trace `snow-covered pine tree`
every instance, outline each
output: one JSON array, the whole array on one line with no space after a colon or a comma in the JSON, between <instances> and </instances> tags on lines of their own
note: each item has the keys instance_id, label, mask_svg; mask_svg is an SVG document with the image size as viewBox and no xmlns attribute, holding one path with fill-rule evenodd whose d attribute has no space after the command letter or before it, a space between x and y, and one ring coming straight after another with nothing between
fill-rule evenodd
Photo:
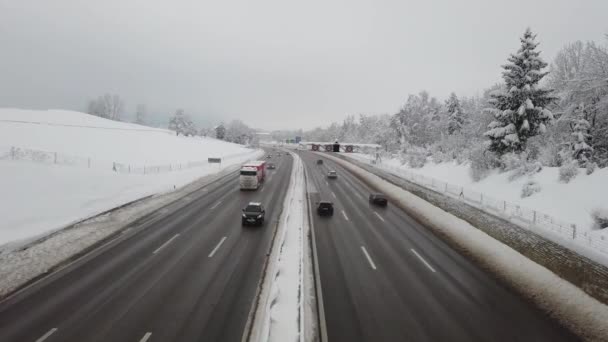
<instances>
[{"instance_id":1,"label":"snow-covered pine tree","mask_svg":"<svg viewBox=\"0 0 608 342\"><path fill-rule=\"evenodd\" d=\"M551 90L539 88L538 83L548 73L541 71L548 65L539 57L540 52L535 49L539 45L535 41L536 35L528 28L521 39L521 46L517 53L511 55L508 59L509 63L503 66L503 77L506 87L504 91L492 95L491 103L493 108L486 109L496 118L488 125L489 130L483 134L490 139L490 150L500 155L509 152L521 152L525 150L528 138L545 132L547 123L553 119L552 113L545 107L556 99L550 95Z\"/></svg>"},{"instance_id":2,"label":"snow-covered pine tree","mask_svg":"<svg viewBox=\"0 0 608 342\"><path fill-rule=\"evenodd\" d=\"M584 104L580 104L574 111L574 116L571 122L573 140L571 144L572 154L573 159L577 160L580 167L586 167L590 159L594 149L591 146L591 136L589 133L591 126L586 117L586 109Z\"/></svg>"},{"instance_id":3,"label":"snow-covered pine tree","mask_svg":"<svg viewBox=\"0 0 608 342\"><path fill-rule=\"evenodd\" d=\"M460 132L465 123L465 118L464 113L461 107L460 102L455 93L452 92L445 104L447 108L448 118L448 134L451 135Z\"/></svg>"}]
</instances>

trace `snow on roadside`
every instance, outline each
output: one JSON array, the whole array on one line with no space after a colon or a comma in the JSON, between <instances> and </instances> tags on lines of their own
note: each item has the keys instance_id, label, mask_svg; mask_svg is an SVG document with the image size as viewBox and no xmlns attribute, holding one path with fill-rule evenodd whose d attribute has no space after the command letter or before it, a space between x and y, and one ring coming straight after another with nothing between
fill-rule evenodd
<instances>
[{"instance_id":1,"label":"snow on roadside","mask_svg":"<svg viewBox=\"0 0 608 342\"><path fill-rule=\"evenodd\" d=\"M608 307L588 295L583 291L545 268L533 262L506 245L499 242L468 223L406 191L344 160L328 155L327 157L339 163L355 174L367 180L372 186L385 193L398 202L399 206L421 222L465 251L485 268L491 270L494 274L517 290L526 297L586 340L605 341L608 334Z\"/></svg>"},{"instance_id":2,"label":"snow on roadside","mask_svg":"<svg viewBox=\"0 0 608 342\"><path fill-rule=\"evenodd\" d=\"M514 180L509 180L510 172L499 173L495 172L478 182L474 182L469 174L469 165L452 162L438 163L428 162L421 168L412 168L407 165L402 165L398 159L383 159L381 165L398 168L475 191L501 200L505 200L552 216L559 220L575 224L583 230L591 229L593 222L590 213L596 208L600 208L607 205L605 198L608 191L608 168L599 169L590 175L586 175L584 169L580 170L576 178L567 184L559 182L558 167L544 167L540 172L530 176L521 177ZM521 196L523 185L532 179L540 185L540 192L536 193L529 197L523 198ZM369 161L373 158L368 155L354 153L347 156L362 161Z\"/></svg>"},{"instance_id":3,"label":"snow on roadside","mask_svg":"<svg viewBox=\"0 0 608 342\"><path fill-rule=\"evenodd\" d=\"M289 186L283 206L283 211L280 218L276 240L272 248L267 274L260 294L259 305L254 320L251 337L248 341L263 342L304 341L306 333L302 330L311 323L305 321L309 316L305 312L304 305L305 301L304 284L304 274L307 240L306 236L308 230L307 211L305 195L305 184L303 164L299 156L295 153L291 153L294 159L294 165Z\"/></svg>"}]
</instances>

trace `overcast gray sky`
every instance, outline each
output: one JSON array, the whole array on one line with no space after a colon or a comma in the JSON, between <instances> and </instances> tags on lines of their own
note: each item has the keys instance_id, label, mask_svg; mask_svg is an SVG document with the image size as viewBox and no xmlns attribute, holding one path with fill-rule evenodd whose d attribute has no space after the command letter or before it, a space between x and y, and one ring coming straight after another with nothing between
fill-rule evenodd
<instances>
[{"instance_id":1,"label":"overcast gray sky","mask_svg":"<svg viewBox=\"0 0 608 342\"><path fill-rule=\"evenodd\" d=\"M521 0L501 1L479 0L410 1L306 0L223 0L219 1L189 0L160 1L148 0L0 0L0 107L84 109L88 99L107 92L121 94L131 112L137 103L146 103L151 111L172 111L180 106L193 115L213 121L239 118L251 126L270 129L287 128L310 128L341 120L349 113L395 113L409 95L424 89L443 100L453 90L459 95L473 95L500 80L500 67L519 46L518 39L528 25L537 33L545 60L550 61L563 44L576 40L593 40L604 43L604 34L608 33L608 0Z\"/></svg>"}]
</instances>

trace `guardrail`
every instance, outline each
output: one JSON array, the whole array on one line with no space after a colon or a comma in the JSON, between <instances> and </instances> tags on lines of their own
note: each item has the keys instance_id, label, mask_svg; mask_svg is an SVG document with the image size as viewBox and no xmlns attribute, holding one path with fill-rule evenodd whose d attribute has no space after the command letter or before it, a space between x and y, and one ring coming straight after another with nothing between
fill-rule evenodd
<instances>
[{"instance_id":1,"label":"guardrail","mask_svg":"<svg viewBox=\"0 0 608 342\"><path fill-rule=\"evenodd\" d=\"M0 146L0 160L26 161L47 164L51 164L62 165L92 169L100 169L111 170L118 173L125 174L139 174L143 175L164 173L209 165L208 159L195 161L187 161L179 163L159 164L145 165L96 160L89 157L76 156L57 152L32 149L12 146L8 147L4 147ZM244 156L252 152L241 152L222 156L222 161Z\"/></svg>"},{"instance_id":2,"label":"guardrail","mask_svg":"<svg viewBox=\"0 0 608 342\"><path fill-rule=\"evenodd\" d=\"M405 169L368 160L372 165L399 177L423 187L443 194L462 201L478 209L493 215L501 217L525 229L542 234L547 233L576 245L594 250L608 256L608 234L601 231L582 230L573 223L564 221L539 211L532 209L504 200L495 198L486 194L461 186L453 184L405 170Z\"/></svg>"}]
</instances>

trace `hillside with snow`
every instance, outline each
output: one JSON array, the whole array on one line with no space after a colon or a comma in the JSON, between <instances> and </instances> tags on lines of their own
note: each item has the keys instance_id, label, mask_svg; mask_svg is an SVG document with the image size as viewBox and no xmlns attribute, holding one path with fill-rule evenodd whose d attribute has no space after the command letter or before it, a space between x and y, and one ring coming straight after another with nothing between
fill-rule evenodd
<instances>
[{"instance_id":1,"label":"hillside with snow","mask_svg":"<svg viewBox=\"0 0 608 342\"><path fill-rule=\"evenodd\" d=\"M210 138L177 136L171 131L109 120L78 112L55 110L43 111L12 109L0 109L0 202L0 217L0 246L9 243L22 243L103 211L146 196L173 190L203 176L252 158L259 152L239 145ZM206 164L209 157L222 158L222 164Z\"/></svg>"}]
</instances>

